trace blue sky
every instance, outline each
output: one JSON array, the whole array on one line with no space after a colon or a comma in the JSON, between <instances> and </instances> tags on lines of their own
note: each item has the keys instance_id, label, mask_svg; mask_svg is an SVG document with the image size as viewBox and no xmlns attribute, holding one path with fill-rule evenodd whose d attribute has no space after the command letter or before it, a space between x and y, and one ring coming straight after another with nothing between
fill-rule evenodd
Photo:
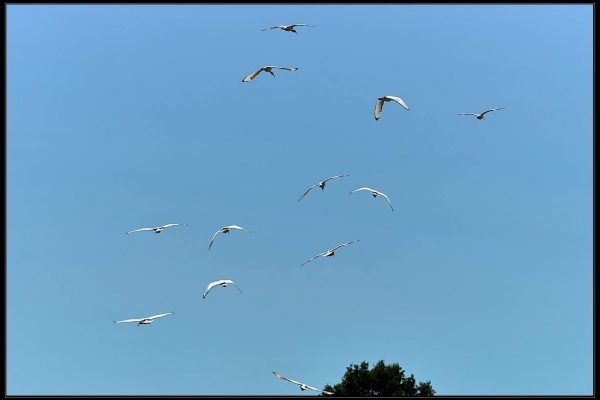
<instances>
[{"instance_id":1,"label":"blue sky","mask_svg":"<svg viewBox=\"0 0 600 400\"><path fill-rule=\"evenodd\" d=\"M349 363L397 362L419 381L430 380L438 395L592 394L592 64L592 5L425 5L195 5L161 6L7 5L7 394L186 395L310 395L270 374L272 370L314 386L338 383ZM372 117L375 101L382 95L401 96L412 110L387 102L379 122ZM176 313L145 327L111 321L171 311ZM263 65L295 66L299 70L260 74L248 84L241 79ZM358 243L299 268L303 261L340 243L360 239ZM209 253L207 243L218 228L231 223L253 229L219 236ZM300 203L296 200L310 185L335 174L350 174L308 194ZM125 235L130 229L187 222L157 235L147 232ZM231 278L242 288L217 288L201 299L208 282ZM381 198L351 191L364 185L388 193L395 211ZM261 28L288 23L312 23L294 33ZM458 112L477 112L504 106L481 121Z\"/></svg>"}]
</instances>

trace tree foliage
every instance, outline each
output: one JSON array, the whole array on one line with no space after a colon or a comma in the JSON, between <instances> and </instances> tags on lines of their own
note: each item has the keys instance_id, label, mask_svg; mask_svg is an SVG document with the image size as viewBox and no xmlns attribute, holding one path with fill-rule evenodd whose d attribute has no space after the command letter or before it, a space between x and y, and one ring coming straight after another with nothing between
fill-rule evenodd
<instances>
[{"instance_id":1,"label":"tree foliage","mask_svg":"<svg viewBox=\"0 0 600 400\"><path fill-rule=\"evenodd\" d=\"M430 381L416 383L414 375L406 376L405 372L397 362L389 365L385 365L384 360L379 360L370 371L368 362L364 361L359 364L351 364L347 369L340 383L333 385L335 386L325 385L324 390L334 393L334 396L434 396L435 392Z\"/></svg>"}]
</instances>

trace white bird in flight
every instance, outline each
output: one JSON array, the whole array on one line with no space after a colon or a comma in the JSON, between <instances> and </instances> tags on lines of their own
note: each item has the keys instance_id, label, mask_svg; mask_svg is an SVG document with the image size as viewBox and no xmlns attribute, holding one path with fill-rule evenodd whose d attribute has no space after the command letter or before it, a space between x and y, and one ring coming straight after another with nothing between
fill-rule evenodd
<instances>
[{"instance_id":1,"label":"white bird in flight","mask_svg":"<svg viewBox=\"0 0 600 400\"><path fill-rule=\"evenodd\" d=\"M188 224L167 224L165 225L156 227L148 228L139 228L125 233L128 234L135 232L144 231L154 231L155 235L160 233L165 229L174 226L182 225L184 226Z\"/></svg>"},{"instance_id":2,"label":"white bird in flight","mask_svg":"<svg viewBox=\"0 0 600 400\"><path fill-rule=\"evenodd\" d=\"M379 195L385 197L389 204L393 212L393 208L390 200L388 196L384 193L380 191L375 190L367 187L363 187L355 190L349 193L351 194L358 191L369 191L374 196L372 197L377 197Z\"/></svg>"},{"instance_id":3,"label":"white bird in flight","mask_svg":"<svg viewBox=\"0 0 600 400\"><path fill-rule=\"evenodd\" d=\"M270 66L264 66L245 77L242 81L243 82L249 82L257 76L260 72L265 71L269 73L274 77L275 76L273 72L272 73L272 69L281 69L291 71L295 71L299 69L298 67L290 67Z\"/></svg>"},{"instance_id":4,"label":"white bird in flight","mask_svg":"<svg viewBox=\"0 0 600 400\"><path fill-rule=\"evenodd\" d=\"M332 392L325 391L306 384L297 381L292 379L290 379L274 371L272 371L272 372L277 378L288 381L295 384L299 386L302 391L309 389L320 392L330 395L334 395L333 394Z\"/></svg>"},{"instance_id":5,"label":"white bird in flight","mask_svg":"<svg viewBox=\"0 0 600 400\"><path fill-rule=\"evenodd\" d=\"M213 287L218 286L226 287L231 284L232 284L242 293L241 289L239 287L236 283L231 280L220 280L209 283L206 289L203 294L203 298L205 298Z\"/></svg>"},{"instance_id":6,"label":"white bird in flight","mask_svg":"<svg viewBox=\"0 0 600 400\"><path fill-rule=\"evenodd\" d=\"M264 31L275 29L280 29L285 31L292 32L296 33L298 35L297 31L294 28L297 26L315 27L316 26L305 24L293 24L289 25L280 25L274 26L267 28L261 30Z\"/></svg>"},{"instance_id":7,"label":"white bird in flight","mask_svg":"<svg viewBox=\"0 0 600 400\"><path fill-rule=\"evenodd\" d=\"M324 180L308 188L304 193L298 200L299 202L309 191L318 186L319 187L323 190L327 181L337 178L350 176L347 174L344 175L338 175L327 178Z\"/></svg>"},{"instance_id":8,"label":"white bird in flight","mask_svg":"<svg viewBox=\"0 0 600 400\"><path fill-rule=\"evenodd\" d=\"M379 97L376 103L375 108L374 115L376 120L378 120L381 116L384 103L385 102L394 101L398 103L407 110L409 110L409 108L401 98L394 96L382 96L384 97Z\"/></svg>"},{"instance_id":9,"label":"white bird in flight","mask_svg":"<svg viewBox=\"0 0 600 400\"><path fill-rule=\"evenodd\" d=\"M459 115L472 115L476 117L479 120L485 119L484 115L489 112L500 110L504 109L506 107L502 107L500 108L496 108L490 109L478 114L479 113L465 112L456 114Z\"/></svg>"},{"instance_id":10,"label":"white bird in flight","mask_svg":"<svg viewBox=\"0 0 600 400\"><path fill-rule=\"evenodd\" d=\"M209 250L211 248L216 237L219 233L225 233L223 234L229 233L230 230L247 230L251 234L251 230L242 227L237 225L228 225L230 226L225 226L219 229L213 236L209 243Z\"/></svg>"},{"instance_id":11,"label":"white bird in flight","mask_svg":"<svg viewBox=\"0 0 600 400\"><path fill-rule=\"evenodd\" d=\"M162 317L169 315L174 314L174 312L167 312L169 313L165 313L152 316L143 318L129 319L117 321L113 321L113 322L118 323L128 323L137 322L139 327L139 325L142 325L151 324L155 320Z\"/></svg>"},{"instance_id":12,"label":"white bird in flight","mask_svg":"<svg viewBox=\"0 0 600 400\"><path fill-rule=\"evenodd\" d=\"M300 265L302 266L306 264L319 257L326 257L335 256L335 251L340 248L350 244L359 242L361 240L355 240L357 241L352 241L345 243L339 245L333 248L322 253L318 254Z\"/></svg>"}]
</instances>

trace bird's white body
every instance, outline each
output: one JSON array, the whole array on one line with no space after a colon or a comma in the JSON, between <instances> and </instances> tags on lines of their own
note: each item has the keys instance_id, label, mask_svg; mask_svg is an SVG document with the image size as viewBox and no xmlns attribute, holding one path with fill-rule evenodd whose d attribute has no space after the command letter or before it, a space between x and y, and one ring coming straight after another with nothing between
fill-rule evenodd
<instances>
[{"instance_id":1,"label":"bird's white body","mask_svg":"<svg viewBox=\"0 0 600 400\"><path fill-rule=\"evenodd\" d=\"M490 112L504 109L506 107L502 107L500 108L496 108L487 110L483 112L479 113L465 112L459 113L456 115L470 115L474 116L479 120L485 119L484 115Z\"/></svg>"},{"instance_id":2,"label":"bird's white body","mask_svg":"<svg viewBox=\"0 0 600 400\"><path fill-rule=\"evenodd\" d=\"M278 378L295 384L299 386L299 388L303 391L308 389L324 393L329 395L333 395L333 393L331 392L325 391L309 385L303 383L286 377L274 371L271 372Z\"/></svg>"},{"instance_id":3,"label":"bird's white body","mask_svg":"<svg viewBox=\"0 0 600 400\"><path fill-rule=\"evenodd\" d=\"M380 191L372 189L367 187L363 187L355 190L349 193L351 194L355 192L362 191L370 191L374 198L375 198L380 195L385 198L388 202L390 206L392 211L393 211L393 208L390 200L388 196L384 193Z\"/></svg>"},{"instance_id":4,"label":"bird's white body","mask_svg":"<svg viewBox=\"0 0 600 400\"><path fill-rule=\"evenodd\" d=\"M174 314L174 312L167 312L169 313L165 313L152 316L148 317L140 318L128 319L124 320L114 321L112 322L119 323L132 323L137 322L139 327L139 325L145 325L153 323L156 319L169 315Z\"/></svg>"},{"instance_id":5,"label":"bird's white body","mask_svg":"<svg viewBox=\"0 0 600 400\"><path fill-rule=\"evenodd\" d=\"M221 233L227 234L231 230L245 230L251 233L251 230L242 227L237 225L228 225L230 226L225 226L219 229L213 236L209 243L209 251L212 246L215 239L218 234Z\"/></svg>"},{"instance_id":6,"label":"bird's white body","mask_svg":"<svg viewBox=\"0 0 600 400\"><path fill-rule=\"evenodd\" d=\"M184 226L188 224L167 224L165 225L156 227L148 228L141 228L126 232L126 234L130 234L135 232L146 231L152 231L156 234L160 233L164 230L170 227L175 226L182 225Z\"/></svg>"},{"instance_id":7,"label":"bird's white body","mask_svg":"<svg viewBox=\"0 0 600 400\"><path fill-rule=\"evenodd\" d=\"M220 280L209 283L203 294L203 299L207 296L211 289L217 286L226 287L231 284L232 285L234 285L242 294L242 292L239 286L234 282L232 280L224 279L225 280Z\"/></svg>"},{"instance_id":8,"label":"bird's white body","mask_svg":"<svg viewBox=\"0 0 600 400\"><path fill-rule=\"evenodd\" d=\"M302 266L306 264L319 257L328 257L335 256L335 251L340 248L350 244L359 242L361 240L355 240L357 241L352 241L345 243L339 245L335 247L324 252L320 253L308 260L302 264L300 265Z\"/></svg>"},{"instance_id":9,"label":"bird's white body","mask_svg":"<svg viewBox=\"0 0 600 400\"><path fill-rule=\"evenodd\" d=\"M280 25L274 26L267 28L261 30L264 31L276 29L280 29L284 31L293 32L297 34L298 35L297 31L294 28L297 26L315 27L316 26L305 24L292 24L290 25Z\"/></svg>"},{"instance_id":10,"label":"bird's white body","mask_svg":"<svg viewBox=\"0 0 600 400\"><path fill-rule=\"evenodd\" d=\"M327 178L320 182L308 188L298 200L299 202L309 191L318 186L319 187L320 187L323 191L325 186L328 181L337 178L350 176L347 174L343 175L338 175Z\"/></svg>"},{"instance_id":11,"label":"bird's white body","mask_svg":"<svg viewBox=\"0 0 600 400\"><path fill-rule=\"evenodd\" d=\"M293 72L299 69L298 67L290 67L270 66L264 66L248 75L241 81L244 82L249 82L257 76L260 72L264 71L270 73L274 78L275 74L271 71L274 69L280 69L289 71Z\"/></svg>"},{"instance_id":12,"label":"bird's white body","mask_svg":"<svg viewBox=\"0 0 600 400\"><path fill-rule=\"evenodd\" d=\"M384 102L394 101L401 105L401 106L407 110L409 110L409 108L406 104L401 98L394 96L382 96L384 97L379 97L376 103L375 108L374 115L376 120L378 120L381 116L383 108Z\"/></svg>"}]
</instances>

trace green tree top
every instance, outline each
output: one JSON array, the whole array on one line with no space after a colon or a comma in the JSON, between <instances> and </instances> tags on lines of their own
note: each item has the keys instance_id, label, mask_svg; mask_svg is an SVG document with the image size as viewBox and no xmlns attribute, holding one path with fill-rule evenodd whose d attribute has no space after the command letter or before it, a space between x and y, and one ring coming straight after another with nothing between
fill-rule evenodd
<instances>
[{"instance_id":1,"label":"green tree top","mask_svg":"<svg viewBox=\"0 0 600 400\"><path fill-rule=\"evenodd\" d=\"M327 385L322 390L333 392L335 396L434 396L435 392L430 381L416 383L414 376L412 374L407 377L404 371L397 362L386 366L384 361L380 359L370 371L368 362L364 361L359 364L353 364L348 367L340 383L333 386Z\"/></svg>"}]
</instances>

